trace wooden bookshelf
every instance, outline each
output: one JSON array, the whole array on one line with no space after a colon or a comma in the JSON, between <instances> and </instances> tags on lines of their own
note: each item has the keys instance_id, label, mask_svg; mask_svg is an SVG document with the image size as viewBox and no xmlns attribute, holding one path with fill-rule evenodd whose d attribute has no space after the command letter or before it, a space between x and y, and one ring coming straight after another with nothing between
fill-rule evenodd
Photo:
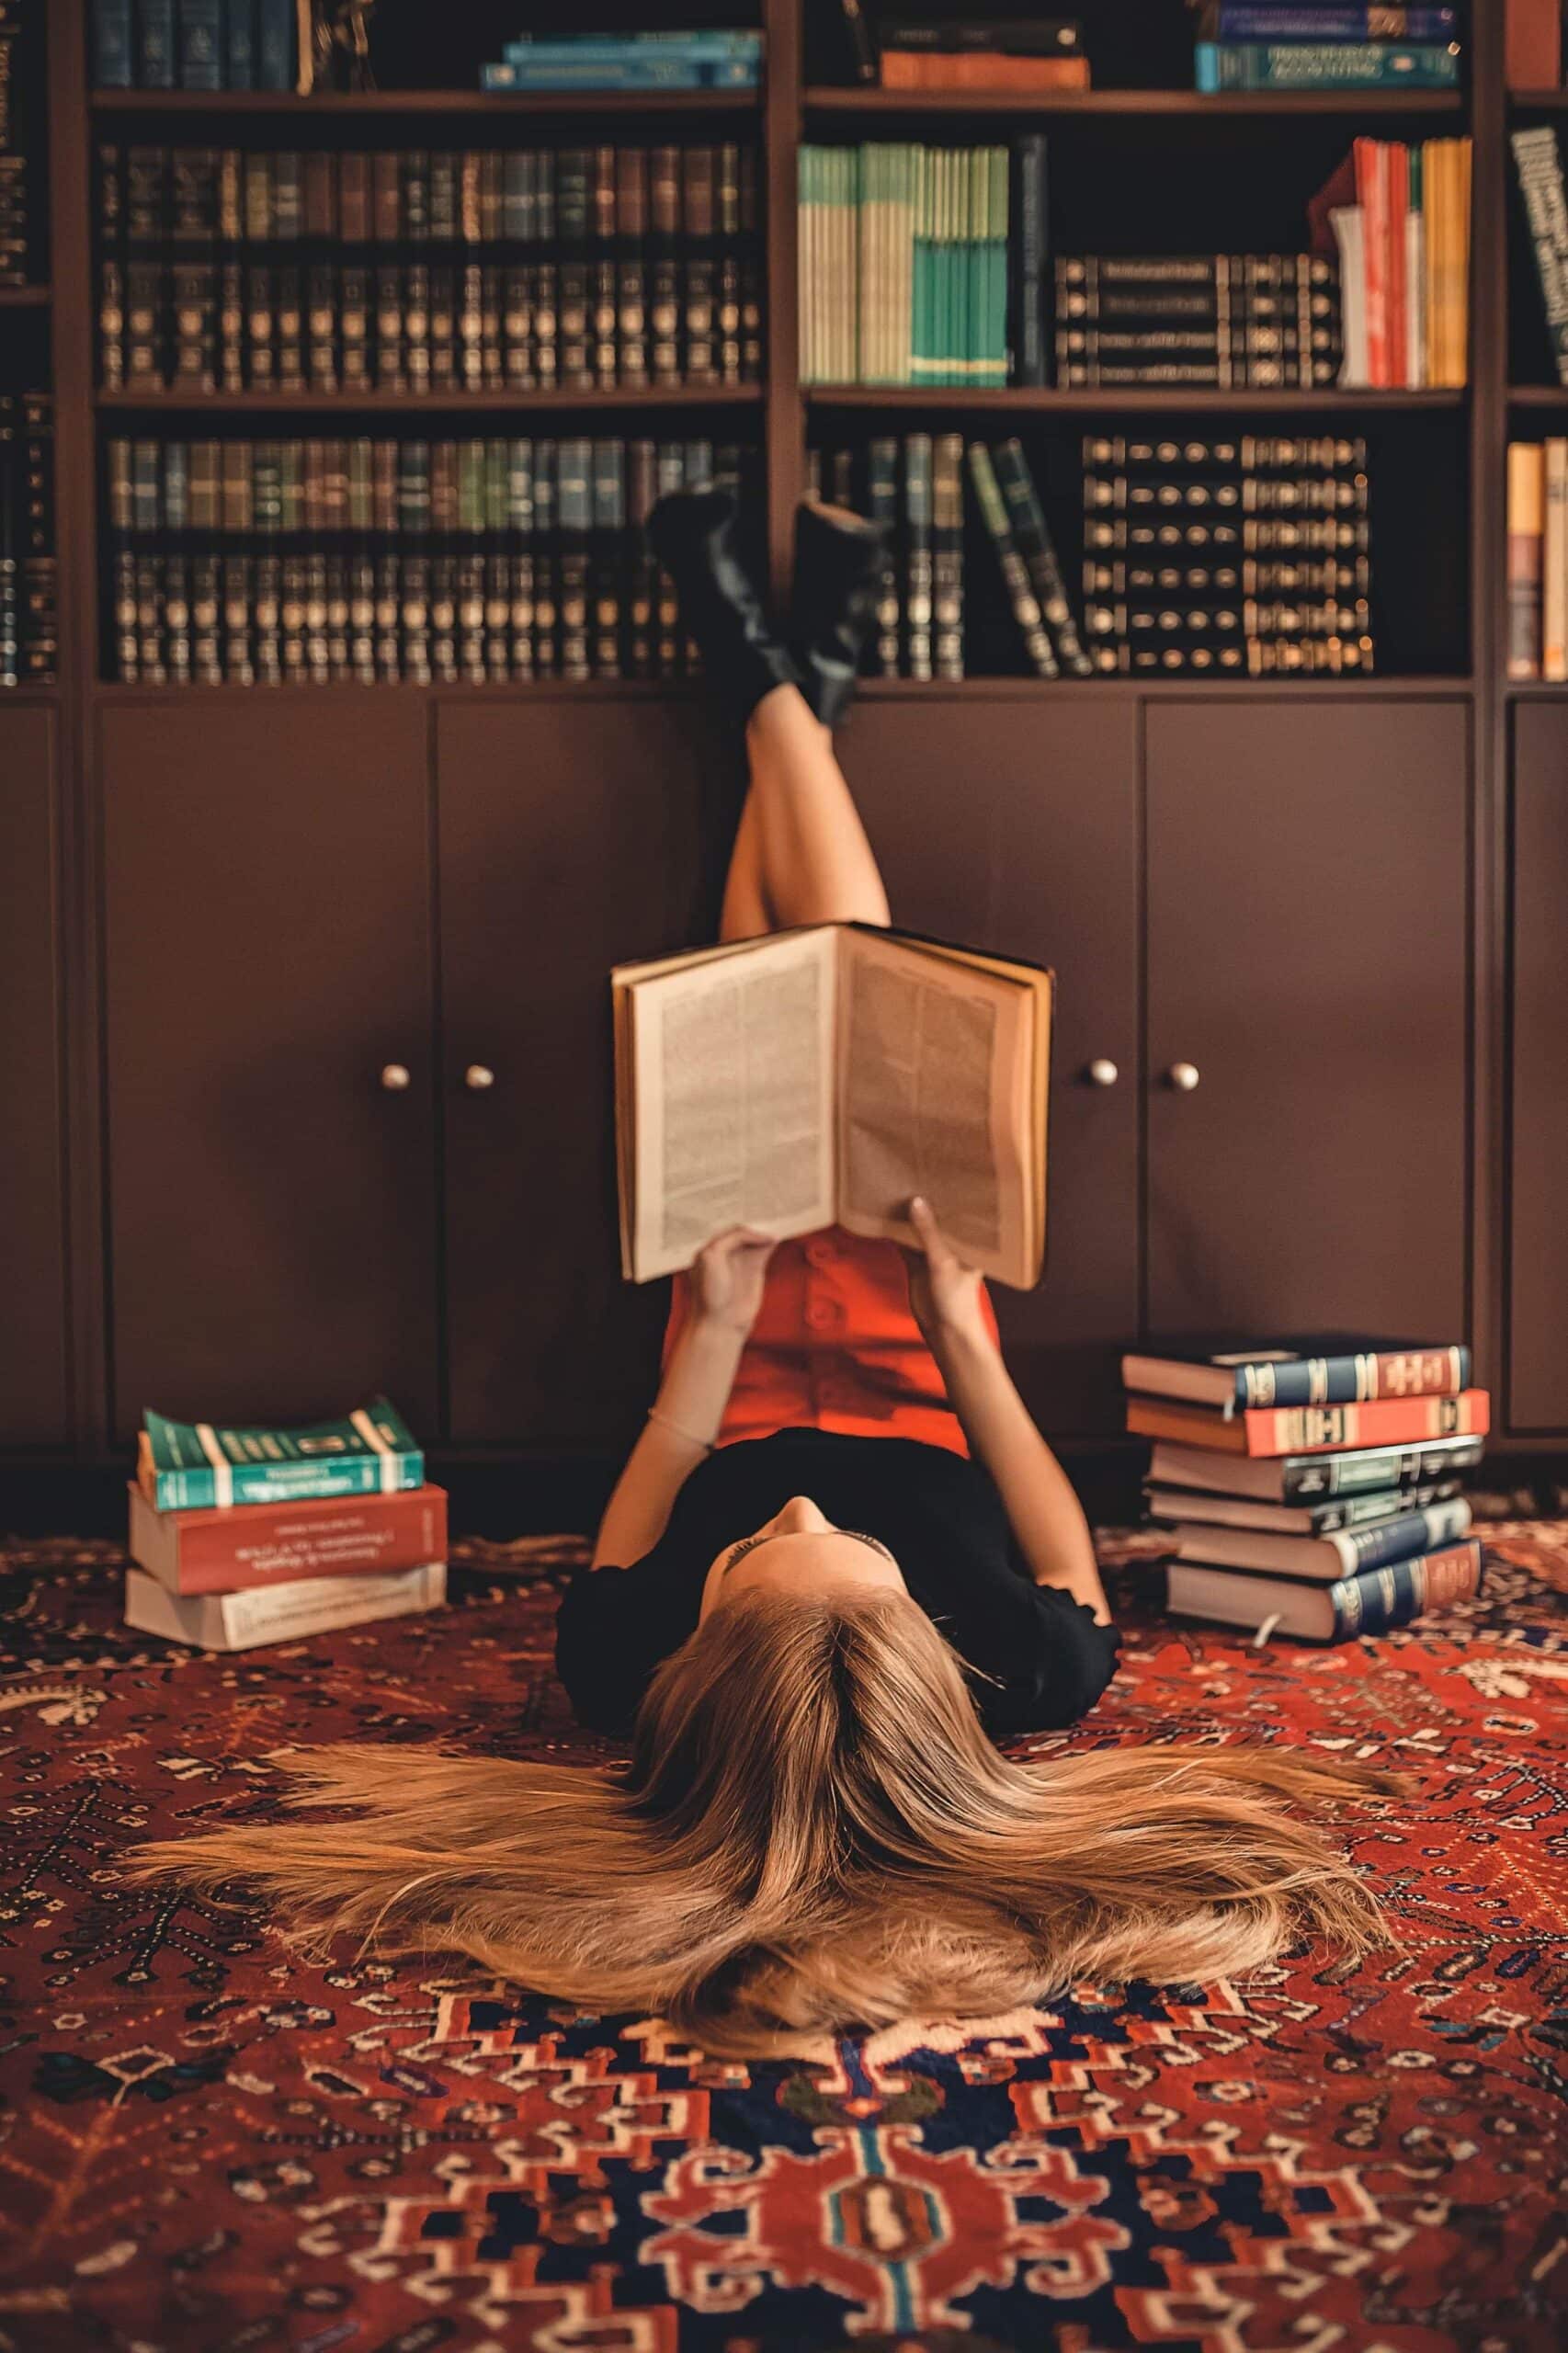
<instances>
[{"instance_id":1,"label":"wooden bookshelf","mask_svg":"<svg viewBox=\"0 0 1568 2353\"><path fill-rule=\"evenodd\" d=\"M1108 89L1047 91L932 91L816 85L802 92L802 103L807 115L963 119L1096 116L1203 118L1290 116L1348 118L1362 121L1406 116L1456 115L1464 112L1466 96L1460 91L1305 91L1199 93L1191 90Z\"/></svg>"},{"instance_id":2,"label":"wooden bookshelf","mask_svg":"<svg viewBox=\"0 0 1568 2353\"><path fill-rule=\"evenodd\" d=\"M213 119L252 116L327 119L333 118L369 119L403 116L458 116L475 119L517 114L549 117L693 117L756 115L761 107L760 92L744 89L582 92L576 91L494 92L434 89L428 90L380 90L358 95L325 92L304 97L289 93L114 90L91 92L88 103L94 115Z\"/></svg>"},{"instance_id":3,"label":"wooden bookshelf","mask_svg":"<svg viewBox=\"0 0 1568 2353\"><path fill-rule=\"evenodd\" d=\"M1466 404L1468 389L1350 390L1222 390L1186 387L1069 389L1044 387L867 386L848 384L805 387L804 398L809 408L996 413L1091 417L1100 415L1339 415L1350 419L1361 413L1397 413L1403 410L1458 411Z\"/></svg>"},{"instance_id":4,"label":"wooden bookshelf","mask_svg":"<svg viewBox=\"0 0 1568 2353\"><path fill-rule=\"evenodd\" d=\"M401 393L372 389L351 394L303 392L184 392L171 390L99 391L93 404L102 412L277 415L328 414L452 417L471 413L480 415L685 411L760 407L766 396L763 385L687 385L643 389L631 387L464 392Z\"/></svg>"}]
</instances>

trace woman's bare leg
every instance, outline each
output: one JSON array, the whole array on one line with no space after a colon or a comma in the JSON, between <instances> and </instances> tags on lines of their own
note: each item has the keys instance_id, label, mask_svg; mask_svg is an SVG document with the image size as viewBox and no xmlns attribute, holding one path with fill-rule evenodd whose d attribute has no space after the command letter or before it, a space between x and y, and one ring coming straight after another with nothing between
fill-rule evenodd
<instances>
[{"instance_id":1,"label":"woman's bare leg","mask_svg":"<svg viewBox=\"0 0 1568 2353\"><path fill-rule=\"evenodd\" d=\"M725 893L723 938L753 937L757 930L849 919L886 927L891 920L885 889L850 790L833 751L831 739L794 686L781 686L764 697L753 712L745 734L751 778Z\"/></svg>"}]
</instances>

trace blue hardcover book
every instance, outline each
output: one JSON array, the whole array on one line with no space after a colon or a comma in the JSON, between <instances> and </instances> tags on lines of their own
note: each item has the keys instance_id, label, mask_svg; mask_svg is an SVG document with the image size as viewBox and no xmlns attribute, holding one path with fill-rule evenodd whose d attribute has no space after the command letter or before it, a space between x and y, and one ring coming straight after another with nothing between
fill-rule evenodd
<instances>
[{"instance_id":1,"label":"blue hardcover book","mask_svg":"<svg viewBox=\"0 0 1568 2353\"><path fill-rule=\"evenodd\" d=\"M617 62L595 59L578 63L552 62L540 65L505 63L482 66L480 85L487 91L551 90L749 88L757 86L757 71L750 62L739 59L721 63L669 62L649 58L646 52Z\"/></svg>"},{"instance_id":2,"label":"blue hardcover book","mask_svg":"<svg viewBox=\"0 0 1568 2353\"><path fill-rule=\"evenodd\" d=\"M1261 1641L1275 1631L1318 1643L1339 1643L1396 1630L1429 1611L1473 1597L1483 1588L1483 1546L1473 1539L1377 1568L1365 1569L1326 1586L1293 1578L1264 1575L1187 1562L1173 1562L1168 1572L1167 1605L1172 1613L1253 1630Z\"/></svg>"},{"instance_id":3,"label":"blue hardcover book","mask_svg":"<svg viewBox=\"0 0 1568 2353\"><path fill-rule=\"evenodd\" d=\"M139 85L145 89L171 89L176 86L176 0L142 0L139 12L140 31Z\"/></svg>"},{"instance_id":4,"label":"blue hardcover book","mask_svg":"<svg viewBox=\"0 0 1568 2353\"><path fill-rule=\"evenodd\" d=\"M216 91L223 87L223 33L221 0L179 0L180 86L187 90Z\"/></svg>"},{"instance_id":5,"label":"blue hardcover book","mask_svg":"<svg viewBox=\"0 0 1568 2353\"><path fill-rule=\"evenodd\" d=\"M291 91L297 86L297 66L295 44L296 15L293 0L256 0L256 85L263 90Z\"/></svg>"},{"instance_id":6,"label":"blue hardcover book","mask_svg":"<svg viewBox=\"0 0 1568 2353\"><path fill-rule=\"evenodd\" d=\"M131 0L95 0L93 17L94 85L102 89L134 87L135 53L132 34Z\"/></svg>"},{"instance_id":7,"label":"blue hardcover book","mask_svg":"<svg viewBox=\"0 0 1568 2353\"><path fill-rule=\"evenodd\" d=\"M1223 42L1365 42L1381 40L1420 43L1446 43L1458 38L1458 10L1449 6L1395 6L1367 5L1305 6L1284 5L1229 5L1221 0L1217 17L1217 39Z\"/></svg>"},{"instance_id":8,"label":"blue hardcover book","mask_svg":"<svg viewBox=\"0 0 1568 2353\"><path fill-rule=\"evenodd\" d=\"M222 0L224 36L224 85L231 90L250 90L256 86L256 64L255 0Z\"/></svg>"},{"instance_id":9,"label":"blue hardcover book","mask_svg":"<svg viewBox=\"0 0 1568 2353\"><path fill-rule=\"evenodd\" d=\"M1225 1347L1212 1341L1172 1342L1160 1351L1123 1357L1122 1383L1131 1392L1217 1408L1221 1415L1267 1407L1356 1404L1388 1398L1457 1394L1469 1385L1471 1358L1469 1349L1460 1345L1426 1345L1335 1334L1269 1346Z\"/></svg>"},{"instance_id":10,"label":"blue hardcover book","mask_svg":"<svg viewBox=\"0 0 1568 2353\"><path fill-rule=\"evenodd\" d=\"M1458 51L1448 46L1374 43L1235 43L1199 42L1195 48L1196 88L1199 93L1327 88L1441 88L1456 86L1459 77Z\"/></svg>"},{"instance_id":11,"label":"blue hardcover book","mask_svg":"<svg viewBox=\"0 0 1568 2353\"><path fill-rule=\"evenodd\" d=\"M761 59L764 37L759 30L730 30L564 36L523 36L503 44L502 61L516 63L555 58L571 60L595 56L615 59L653 53L704 62L722 62L735 58Z\"/></svg>"}]
</instances>

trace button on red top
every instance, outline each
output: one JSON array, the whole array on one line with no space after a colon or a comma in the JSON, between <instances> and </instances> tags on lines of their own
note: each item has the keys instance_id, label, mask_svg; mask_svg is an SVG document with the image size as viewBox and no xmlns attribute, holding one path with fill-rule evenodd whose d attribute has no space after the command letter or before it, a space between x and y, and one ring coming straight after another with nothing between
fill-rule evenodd
<instances>
[{"instance_id":1,"label":"button on red top","mask_svg":"<svg viewBox=\"0 0 1568 2353\"><path fill-rule=\"evenodd\" d=\"M843 1309L832 1301L815 1300L807 1307L806 1323L812 1331L827 1331L836 1328L843 1321Z\"/></svg>"},{"instance_id":2,"label":"button on red top","mask_svg":"<svg viewBox=\"0 0 1568 2353\"><path fill-rule=\"evenodd\" d=\"M835 1263L838 1254L833 1242L824 1237L817 1236L808 1241L805 1246L804 1255L808 1263L813 1267L824 1268Z\"/></svg>"}]
</instances>

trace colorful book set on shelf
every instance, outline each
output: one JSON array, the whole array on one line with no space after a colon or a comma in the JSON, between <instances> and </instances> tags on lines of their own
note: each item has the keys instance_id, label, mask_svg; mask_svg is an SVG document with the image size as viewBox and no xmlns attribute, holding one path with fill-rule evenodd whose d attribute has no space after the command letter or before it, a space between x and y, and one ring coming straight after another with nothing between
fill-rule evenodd
<instances>
[{"instance_id":1,"label":"colorful book set on shelf","mask_svg":"<svg viewBox=\"0 0 1568 2353\"><path fill-rule=\"evenodd\" d=\"M337 1421L296 1428L180 1424L148 1409L139 1438L137 1474L129 1483L130 1518L123 1618L130 1627L202 1649L231 1653L438 1607L446 1597L448 1495L425 1480L424 1454L402 1416L383 1396Z\"/></svg>"},{"instance_id":2,"label":"colorful book set on shelf","mask_svg":"<svg viewBox=\"0 0 1568 2353\"><path fill-rule=\"evenodd\" d=\"M58 655L57 564L53 490L53 403L46 392L0 392L0 689L54 683Z\"/></svg>"},{"instance_id":3,"label":"colorful book set on shelf","mask_svg":"<svg viewBox=\"0 0 1568 2353\"><path fill-rule=\"evenodd\" d=\"M99 152L100 380L108 390L461 392L732 385L758 381L762 360L762 266L757 233L757 153L752 144L728 143L483 151L310 152L104 145Z\"/></svg>"},{"instance_id":4,"label":"colorful book set on shelf","mask_svg":"<svg viewBox=\"0 0 1568 2353\"><path fill-rule=\"evenodd\" d=\"M1339 381L1346 389L1458 388L1468 382L1471 147L1469 138L1434 139L1416 145L1363 137L1308 208L1316 233L1339 251L1345 356Z\"/></svg>"},{"instance_id":5,"label":"colorful book set on shelf","mask_svg":"<svg viewBox=\"0 0 1568 2353\"><path fill-rule=\"evenodd\" d=\"M679 628L674 593L649 551L643 524L655 499L669 491L712 482L756 487L752 454L710 443L580 438L437 440L358 438L346 439L111 441L107 453L111 674L124 684L492 684L542 679L682 678L697 666Z\"/></svg>"},{"instance_id":6,"label":"colorful book set on shelf","mask_svg":"<svg viewBox=\"0 0 1568 2353\"><path fill-rule=\"evenodd\" d=\"M1172 1613L1248 1630L1260 1643L1276 1632L1312 1642L1336 1643L1394 1630L1430 1611L1474 1597L1482 1586L1483 1563L1460 1476L1481 1460L1489 1422L1488 1393L1470 1387L1470 1351L1461 1346L1414 1347L1338 1336L1258 1349L1173 1348L1123 1358L1128 1430L1153 1440L1146 1495L1151 1519L1169 1538L1168 1606Z\"/></svg>"},{"instance_id":7,"label":"colorful book set on shelf","mask_svg":"<svg viewBox=\"0 0 1568 2353\"><path fill-rule=\"evenodd\" d=\"M91 0L91 66L95 85L101 89L207 92L239 91L292 92L311 87L314 49L311 37L301 40L301 0ZM306 6L303 14L307 37L321 9Z\"/></svg>"},{"instance_id":8,"label":"colorful book set on shelf","mask_svg":"<svg viewBox=\"0 0 1568 2353\"><path fill-rule=\"evenodd\" d=\"M481 67L481 87L487 91L544 92L753 90L760 84L765 36L757 29L743 29L639 31L623 34L584 33L554 37L527 35L505 44L501 60Z\"/></svg>"},{"instance_id":9,"label":"colorful book set on shelf","mask_svg":"<svg viewBox=\"0 0 1568 2353\"><path fill-rule=\"evenodd\" d=\"M1553 437L1540 442L1511 442L1506 455L1506 675L1512 682L1568 683L1568 438Z\"/></svg>"},{"instance_id":10,"label":"colorful book set on shelf","mask_svg":"<svg viewBox=\"0 0 1568 2353\"><path fill-rule=\"evenodd\" d=\"M1367 448L1360 438L1217 435L1202 438L1090 436L1084 440L1085 631L1096 673L1135 676L1289 676L1366 675L1373 669Z\"/></svg>"}]
</instances>

